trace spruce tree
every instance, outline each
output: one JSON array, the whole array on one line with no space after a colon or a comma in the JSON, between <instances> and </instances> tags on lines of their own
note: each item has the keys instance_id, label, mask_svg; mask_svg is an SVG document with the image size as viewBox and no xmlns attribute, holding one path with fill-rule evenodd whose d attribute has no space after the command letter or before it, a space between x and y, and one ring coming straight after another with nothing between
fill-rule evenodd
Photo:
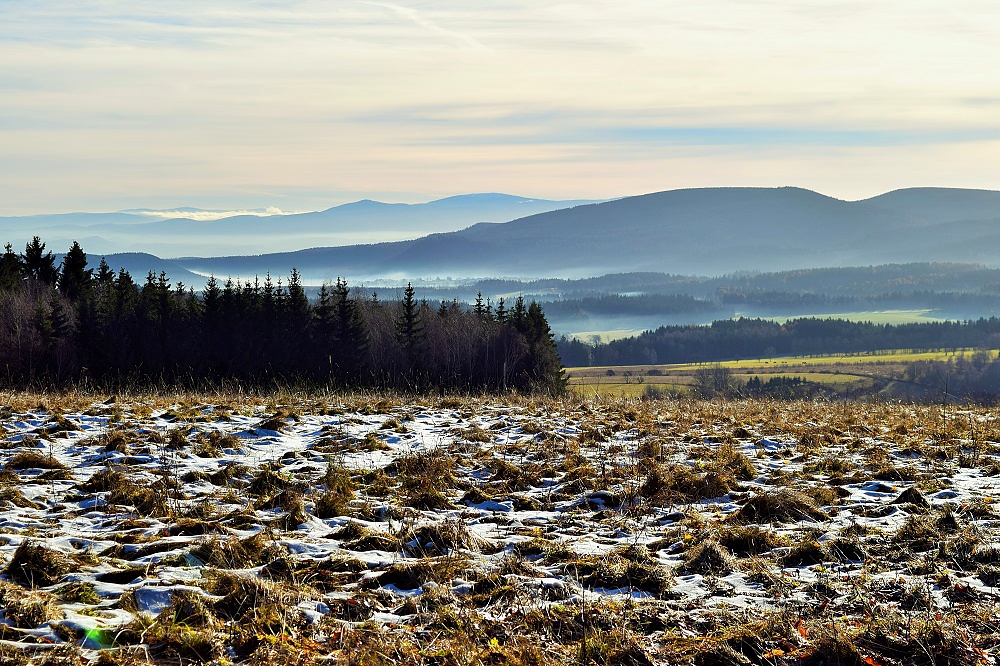
<instances>
[{"instance_id":1,"label":"spruce tree","mask_svg":"<svg viewBox=\"0 0 1000 666\"><path fill-rule=\"evenodd\" d=\"M534 387L553 394L559 394L565 390L566 382L554 337L540 305L533 300L525 312L525 336L529 346L529 371Z\"/></svg>"},{"instance_id":2,"label":"spruce tree","mask_svg":"<svg viewBox=\"0 0 1000 666\"><path fill-rule=\"evenodd\" d=\"M527 328L527 311L523 297L519 295L515 301L514 307L509 316L509 320L516 330L522 334L526 332Z\"/></svg>"},{"instance_id":3,"label":"spruce tree","mask_svg":"<svg viewBox=\"0 0 1000 666\"><path fill-rule=\"evenodd\" d=\"M41 243L39 236L34 236L32 240L26 244L25 250L22 256L22 261L26 274L30 278L49 285L55 284L58 273L55 263L55 256L50 252L45 252L45 243Z\"/></svg>"},{"instance_id":4,"label":"spruce tree","mask_svg":"<svg viewBox=\"0 0 1000 666\"><path fill-rule=\"evenodd\" d=\"M58 288L71 302L78 303L85 299L89 293L93 277L93 271L87 269L87 256L79 244L75 240L64 258L58 278Z\"/></svg>"},{"instance_id":5,"label":"spruce tree","mask_svg":"<svg viewBox=\"0 0 1000 666\"><path fill-rule=\"evenodd\" d=\"M368 364L369 337L366 325L361 315L360 308L356 299L351 298L347 282L338 278L332 296L333 322L333 334L336 346L335 363L341 374L343 380L350 384L357 383Z\"/></svg>"},{"instance_id":6,"label":"spruce tree","mask_svg":"<svg viewBox=\"0 0 1000 666\"><path fill-rule=\"evenodd\" d=\"M301 281L301 276L296 268L292 267L288 287L288 309L297 324L304 323L303 318L306 314L308 310L308 299Z\"/></svg>"},{"instance_id":7,"label":"spruce tree","mask_svg":"<svg viewBox=\"0 0 1000 666\"><path fill-rule=\"evenodd\" d=\"M414 296L414 290L411 283L408 283L401 304L400 313L396 323L397 338L403 347L411 367L415 362L418 343L424 337L425 331L421 318L418 304Z\"/></svg>"},{"instance_id":8,"label":"spruce tree","mask_svg":"<svg viewBox=\"0 0 1000 666\"><path fill-rule=\"evenodd\" d=\"M5 244L5 252L0 258L0 290L8 291L13 289L21 283L23 267L19 256L14 252L10 243Z\"/></svg>"},{"instance_id":9,"label":"spruce tree","mask_svg":"<svg viewBox=\"0 0 1000 666\"><path fill-rule=\"evenodd\" d=\"M107 263L106 259L102 256L96 273L95 280L102 285L111 285L115 279L115 274Z\"/></svg>"}]
</instances>

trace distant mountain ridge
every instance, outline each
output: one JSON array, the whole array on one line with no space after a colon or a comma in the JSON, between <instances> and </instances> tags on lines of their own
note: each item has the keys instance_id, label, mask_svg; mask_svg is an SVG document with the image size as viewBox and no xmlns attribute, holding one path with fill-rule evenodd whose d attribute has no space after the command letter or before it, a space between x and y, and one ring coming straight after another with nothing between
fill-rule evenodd
<instances>
[{"instance_id":1,"label":"distant mountain ridge","mask_svg":"<svg viewBox=\"0 0 1000 666\"><path fill-rule=\"evenodd\" d=\"M718 275L740 271L772 271L802 268L917 262L973 262L1000 266L1000 192L935 188L899 190L860 201L843 201L801 188L709 188L674 190L583 205L530 215L504 223L481 223L459 231L432 234L410 241L310 249L265 255L177 259L179 264L202 274L250 276L267 272L280 275L295 266L310 280L331 279L339 275L355 279L383 276L458 276L581 277L615 272L658 271L696 275Z\"/></svg>"},{"instance_id":2,"label":"distant mountain ridge","mask_svg":"<svg viewBox=\"0 0 1000 666\"><path fill-rule=\"evenodd\" d=\"M416 238L431 233L461 229L479 222L501 222L591 201L553 201L493 193L455 196L419 204L386 203L366 200L344 204L320 211L303 213L284 213L260 209L244 211L227 211L180 207L163 210L139 208L111 213L75 213L13 217L0 217L0 239L20 247L35 234L41 235L51 249L65 250L73 240L80 241L88 251L102 253L145 252L160 256L248 254L267 249L273 251L290 251L317 245L340 245ZM175 213L174 217L166 219L162 215Z\"/></svg>"}]
</instances>

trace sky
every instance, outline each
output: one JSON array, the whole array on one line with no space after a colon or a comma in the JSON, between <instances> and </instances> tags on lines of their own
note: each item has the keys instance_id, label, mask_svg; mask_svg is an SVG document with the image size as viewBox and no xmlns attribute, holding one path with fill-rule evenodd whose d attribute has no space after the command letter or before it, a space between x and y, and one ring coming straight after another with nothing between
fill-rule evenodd
<instances>
[{"instance_id":1,"label":"sky","mask_svg":"<svg viewBox=\"0 0 1000 666\"><path fill-rule=\"evenodd\" d=\"M217 209L315 210L363 198L410 203L469 192L503 192L541 198L606 198L686 187L796 185L849 200L903 187L938 186L1000 189L1000 3L986 1L856 0L582 0L574 3L533 0L399 0L100 1L0 0L0 215L194 206Z\"/></svg>"}]
</instances>

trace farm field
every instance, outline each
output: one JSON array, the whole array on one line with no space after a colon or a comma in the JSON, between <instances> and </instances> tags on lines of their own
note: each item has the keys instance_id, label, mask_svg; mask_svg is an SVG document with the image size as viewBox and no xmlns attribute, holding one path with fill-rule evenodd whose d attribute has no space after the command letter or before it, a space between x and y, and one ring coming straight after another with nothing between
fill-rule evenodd
<instances>
[{"instance_id":1,"label":"farm field","mask_svg":"<svg viewBox=\"0 0 1000 666\"><path fill-rule=\"evenodd\" d=\"M585 342L591 342L606 343L625 338L634 337L641 334L647 329L623 328L619 329L574 332L571 336Z\"/></svg>"},{"instance_id":2,"label":"farm field","mask_svg":"<svg viewBox=\"0 0 1000 666\"><path fill-rule=\"evenodd\" d=\"M748 359L710 363L577 367L565 369L571 391L583 396L603 395L623 397L636 397L645 394L647 384L682 393L687 392L695 382L696 373L700 370L718 367L728 369L741 383L755 376L764 381L774 377L796 377L844 390L871 385L875 379L897 377L907 364L919 361L947 361L975 351L962 349L947 351L888 350L861 354L778 357L766 359ZM997 358L997 349L989 352L991 359Z\"/></svg>"},{"instance_id":3,"label":"farm field","mask_svg":"<svg viewBox=\"0 0 1000 666\"><path fill-rule=\"evenodd\" d=\"M888 405L655 400L480 398L167 396L128 398L7 394L1 403L0 542L0 662L7 664L269 664L990 664L1000 645L997 585L1000 579L1000 421L995 410Z\"/></svg>"},{"instance_id":4,"label":"farm field","mask_svg":"<svg viewBox=\"0 0 1000 666\"><path fill-rule=\"evenodd\" d=\"M870 311L782 316L765 316L760 318L768 319L780 323L784 323L790 320L802 318L827 319L838 319L856 322L870 322L876 324L887 324L891 325L945 321L942 317L934 316L937 311L929 309L920 309L918 310L896 310Z\"/></svg>"}]
</instances>

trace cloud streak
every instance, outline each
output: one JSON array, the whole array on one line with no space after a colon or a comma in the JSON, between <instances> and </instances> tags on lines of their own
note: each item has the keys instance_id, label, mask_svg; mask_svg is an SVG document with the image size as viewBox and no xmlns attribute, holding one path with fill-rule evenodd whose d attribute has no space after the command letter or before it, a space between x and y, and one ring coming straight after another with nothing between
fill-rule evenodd
<instances>
[{"instance_id":1,"label":"cloud streak","mask_svg":"<svg viewBox=\"0 0 1000 666\"><path fill-rule=\"evenodd\" d=\"M446 29L425 17L418 10L392 3L366 1L362 4L386 8L430 32L444 37L448 40L464 47L475 49L486 50L485 46L477 40L465 34Z\"/></svg>"},{"instance_id":2,"label":"cloud streak","mask_svg":"<svg viewBox=\"0 0 1000 666\"><path fill-rule=\"evenodd\" d=\"M755 184L812 186L848 198L912 183L1000 187L996 90L1000 87L992 36L1000 29L1000 5L976 0L949 3L862 2L705 0L699 3L587 0L571 3L523 0L352 2L246 0L108 3L97 0L0 1L0 174L0 214L187 205L217 209L317 209L359 198L418 200L471 191L511 191L545 198L608 197L685 185Z\"/></svg>"}]
</instances>

